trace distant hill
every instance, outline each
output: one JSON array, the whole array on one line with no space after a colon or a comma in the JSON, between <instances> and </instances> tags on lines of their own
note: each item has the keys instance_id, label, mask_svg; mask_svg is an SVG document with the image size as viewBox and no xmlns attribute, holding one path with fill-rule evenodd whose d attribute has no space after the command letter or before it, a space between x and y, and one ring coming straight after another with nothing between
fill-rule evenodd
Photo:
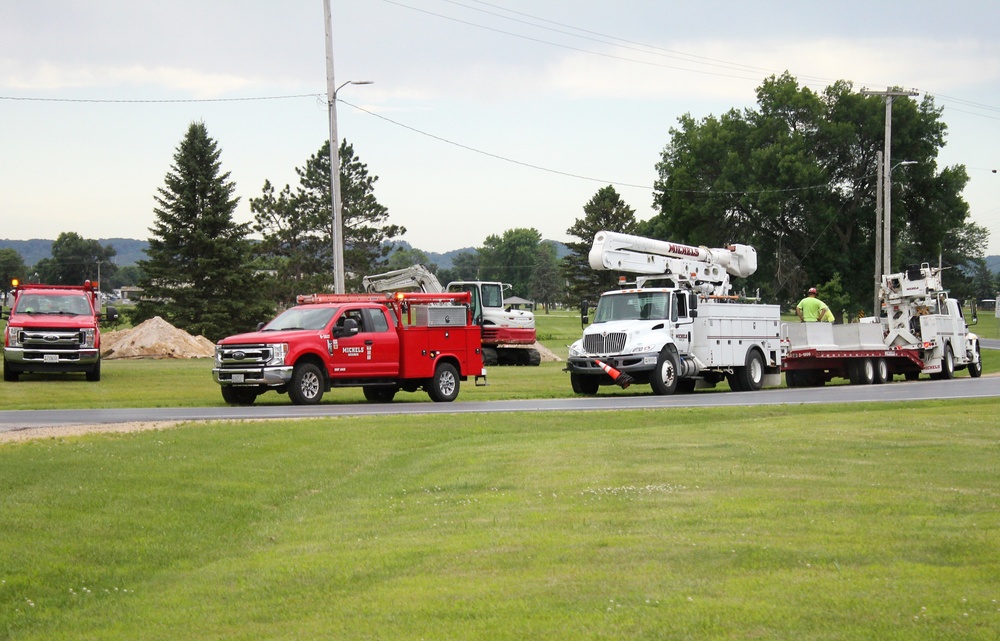
<instances>
[{"instance_id":1,"label":"distant hill","mask_svg":"<svg viewBox=\"0 0 1000 641\"><path fill-rule=\"evenodd\" d=\"M20 240L1 239L0 248L11 248L18 252L27 266L33 266L43 259L50 258L53 240L42 239ZM148 246L148 241L122 238L113 238L109 239L96 239L103 246L110 245L116 250L115 263L121 267L133 265L140 260L146 259L145 251Z\"/></svg>"},{"instance_id":2,"label":"distant hill","mask_svg":"<svg viewBox=\"0 0 1000 641\"><path fill-rule=\"evenodd\" d=\"M101 245L111 245L116 251L116 264L121 267L133 265L146 258L145 252L148 247L148 240L112 238L110 239L97 239ZM43 259L51 257L51 248L53 240L40 239L24 240L15 240L1 239L0 248L11 248L18 252L29 267L34 265ZM476 251L472 246L441 253L423 251L428 257L428 262L436 265L442 269L452 268L454 258L461 253ZM557 257L561 258L570 252L563 243L548 240L556 246ZM396 245L403 249L414 249L407 241L396 241ZM1000 257L995 257L999 264Z\"/></svg>"}]
</instances>

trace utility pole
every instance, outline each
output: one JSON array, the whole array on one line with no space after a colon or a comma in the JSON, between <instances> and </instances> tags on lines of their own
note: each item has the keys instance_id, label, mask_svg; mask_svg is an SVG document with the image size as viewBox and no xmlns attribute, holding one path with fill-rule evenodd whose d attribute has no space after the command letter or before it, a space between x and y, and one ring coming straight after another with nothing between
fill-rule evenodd
<instances>
[{"instance_id":1,"label":"utility pole","mask_svg":"<svg viewBox=\"0 0 1000 641\"><path fill-rule=\"evenodd\" d=\"M883 190L883 152L879 150L876 154L876 168L877 172L876 187L876 213L875 230L876 234L875 247L874 297L873 316L877 318L880 314L881 303L880 299L881 279L883 272L882 254L883 250Z\"/></svg>"},{"instance_id":2,"label":"utility pole","mask_svg":"<svg viewBox=\"0 0 1000 641\"><path fill-rule=\"evenodd\" d=\"M862 95L879 95L884 97L886 107L885 122L885 144L882 167L884 192L883 201L883 230L882 239L884 246L882 268L886 274L892 271L891 258L891 183L890 175L891 169L891 121L892 105L895 98L902 96L915 96L920 93L915 90L901 90L871 91L863 88Z\"/></svg>"},{"instance_id":3,"label":"utility pole","mask_svg":"<svg viewBox=\"0 0 1000 641\"><path fill-rule=\"evenodd\" d=\"M334 293L345 293L345 282L343 255L343 237L342 208L340 195L339 164L339 141L336 117L336 87L334 79L334 70L330 0L324 0L326 47L326 55L330 141L329 150L331 170L331 243L334 278Z\"/></svg>"}]
</instances>

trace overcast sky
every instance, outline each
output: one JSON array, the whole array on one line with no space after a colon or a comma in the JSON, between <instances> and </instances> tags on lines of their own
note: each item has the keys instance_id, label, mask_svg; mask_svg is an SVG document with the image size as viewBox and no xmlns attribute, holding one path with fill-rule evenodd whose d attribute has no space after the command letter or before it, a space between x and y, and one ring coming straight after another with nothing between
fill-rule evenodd
<instances>
[{"instance_id":1,"label":"overcast sky","mask_svg":"<svg viewBox=\"0 0 1000 641\"><path fill-rule=\"evenodd\" d=\"M817 92L840 78L876 90L897 85L935 96L949 130L939 166L965 164L971 179L965 193L974 220L992 233L988 254L1000 254L1000 145L1000 1L982 0L678 2L667 0L331 0L336 84L364 80L375 84L345 87L339 91L338 126L377 181L374 192L412 245L430 252L480 246L486 237L516 227L535 227L544 237L560 241L598 189L612 183L641 220L651 216L655 165L679 116L704 117L755 105L755 90L767 76L788 71ZM202 121L221 148L223 166L237 186L239 221L250 221L249 198L259 196L264 182L297 185L296 172L329 136L323 0L174 0L156 3L131 0L0 0L0 239L54 238L66 230L91 238L147 238L154 219L154 199L190 122Z\"/></svg>"}]
</instances>

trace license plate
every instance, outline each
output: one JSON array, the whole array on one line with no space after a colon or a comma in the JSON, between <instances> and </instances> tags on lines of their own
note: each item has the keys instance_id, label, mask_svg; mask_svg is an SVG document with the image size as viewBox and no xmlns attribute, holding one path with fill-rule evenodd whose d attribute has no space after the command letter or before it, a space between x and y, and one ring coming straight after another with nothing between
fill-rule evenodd
<instances>
[{"instance_id":1,"label":"license plate","mask_svg":"<svg viewBox=\"0 0 1000 641\"><path fill-rule=\"evenodd\" d=\"M244 382L244 374L233 374L231 379L232 383L237 384L245 383Z\"/></svg>"},{"instance_id":2,"label":"license plate","mask_svg":"<svg viewBox=\"0 0 1000 641\"><path fill-rule=\"evenodd\" d=\"M643 361L645 365L655 365L657 361L657 357L655 356L648 356L644 357Z\"/></svg>"},{"instance_id":3,"label":"license plate","mask_svg":"<svg viewBox=\"0 0 1000 641\"><path fill-rule=\"evenodd\" d=\"M44 363L59 363L59 354L44 354L43 359Z\"/></svg>"}]
</instances>

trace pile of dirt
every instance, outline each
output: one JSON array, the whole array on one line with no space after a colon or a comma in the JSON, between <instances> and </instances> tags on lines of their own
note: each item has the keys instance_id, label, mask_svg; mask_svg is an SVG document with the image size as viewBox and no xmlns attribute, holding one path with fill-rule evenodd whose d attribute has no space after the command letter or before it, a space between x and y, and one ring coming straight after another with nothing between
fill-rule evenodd
<instances>
[{"instance_id":1,"label":"pile of dirt","mask_svg":"<svg viewBox=\"0 0 1000 641\"><path fill-rule=\"evenodd\" d=\"M559 356L544 346L537 342L533 346L540 354L542 362L561 362L562 360Z\"/></svg>"},{"instance_id":2,"label":"pile of dirt","mask_svg":"<svg viewBox=\"0 0 1000 641\"><path fill-rule=\"evenodd\" d=\"M202 336L194 336L173 326L158 315L131 329L102 333L102 357L106 359L147 358L214 358L214 343Z\"/></svg>"}]
</instances>

